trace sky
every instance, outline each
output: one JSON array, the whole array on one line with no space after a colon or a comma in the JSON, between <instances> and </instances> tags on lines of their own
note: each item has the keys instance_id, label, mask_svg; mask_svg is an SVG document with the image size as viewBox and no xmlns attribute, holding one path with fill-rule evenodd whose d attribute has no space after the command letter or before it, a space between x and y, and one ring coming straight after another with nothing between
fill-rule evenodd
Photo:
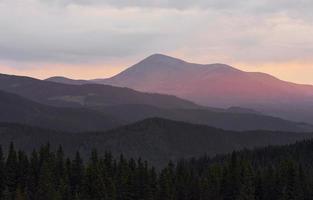
<instances>
[{"instance_id":1,"label":"sky","mask_svg":"<svg viewBox=\"0 0 313 200\"><path fill-rule=\"evenodd\" d=\"M86 79L110 77L137 62L154 53L161 53L186 60L190 62L206 64L215 63L225 63L246 71L259 71L269 73L281 79L298 83L313 84L313 0L157 0L0 0L0 73L16 74L36 77L41 79L56 75L79 79Z\"/></svg>"}]
</instances>

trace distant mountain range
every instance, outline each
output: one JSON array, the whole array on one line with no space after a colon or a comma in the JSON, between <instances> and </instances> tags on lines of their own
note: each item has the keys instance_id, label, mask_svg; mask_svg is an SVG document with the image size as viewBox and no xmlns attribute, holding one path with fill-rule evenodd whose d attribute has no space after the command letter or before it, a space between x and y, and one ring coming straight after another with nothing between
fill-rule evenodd
<instances>
[{"instance_id":1,"label":"distant mountain range","mask_svg":"<svg viewBox=\"0 0 313 200\"><path fill-rule=\"evenodd\" d=\"M53 77L52 77L45 79L47 81L60 83L67 84L78 85L89 84L93 84L94 82L86 80L75 80L60 76L55 76Z\"/></svg>"},{"instance_id":2,"label":"distant mountain range","mask_svg":"<svg viewBox=\"0 0 313 200\"><path fill-rule=\"evenodd\" d=\"M27 77L11 76L2 74L0 77L0 90L6 90L0 94L4 97L0 98L1 106L5 112L0 113L0 121L23 123L53 129L72 131L89 131L104 130L152 117L158 117L194 123L207 125L228 130L236 130L240 131L249 130L276 130L302 132L313 131L313 126L308 124L293 122L274 117L262 115L252 110L235 107L228 109L219 109L200 106L189 101L178 98L174 96L138 92L130 89L97 84L73 85L43 81ZM15 95L6 93L8 92L16 94ZM12 99L7 101L4 99Z\"/></svg>"},{"instance_id":3,"label":"distant mountain range","mask_svg":"<svg viewBox=\"0 0 313 200\"><path fill-rule=\"evenodd\" d=\"M1 74L0 75L0 89L7 92L14 93L40 103L56 106L77 107L107 106L125 104L143 104L166 108L201 108L203 107L189 101L178 98L172 95L164 95L139 92L132 89L97 84L77 85L71 85L39 80L34 78Z\"/></svg>"},{"instance_id":4,"label":"distant mountain range","mask_svg":"<svg viewBox=\"0 0 313 200\"><path fill-rule=\"evenodd\" d=\"M289 144L299 140L313 138L313 133L296 133L284 132L254 131L244 132L226 131L206 126L168 120L157 118L151 118L105 132L86 132L72 133L56 131L16 124L8 123L0 123L0 143L6 150L11 140L20 149L22 149L30 153L33 149L48 142L50 143L52 148L55 148L61 144L68 155L73 155L78 149L86 158L92 149L97 148L101 154L107 151L112 151L117 157L121 152L128 157L132 157L136 158L141 157L149 161L156 166L161 166L165 164L170 160L177 160L184 157L185 158L199 156L206 154L211 156L245 148L250 148L273 145Z\"/></svg>"},{"instance_id":5,"label":"distant mountain range","mask_svg":"<svg viewBox=\"0 0 313 200\"><path fill-rule=\"evenodd\" d=\"M90 80L89 82L105 84L130 88L145 92L168 94L189 100L204 106L219 107L225 108L235 106L253 109L267 114L292 120L313 123L313 86L307 85L296 84L280 80L268 74L255 72L245 72L224 64L209 64L205 65L190 63L171 57L159 54L155 54L134 65L122 72L111 78ZM77 81L60 77L47 79L51 81L61 82L69 84L84 84L88 82L82 80Z\"/></svg>"}]
</instances>

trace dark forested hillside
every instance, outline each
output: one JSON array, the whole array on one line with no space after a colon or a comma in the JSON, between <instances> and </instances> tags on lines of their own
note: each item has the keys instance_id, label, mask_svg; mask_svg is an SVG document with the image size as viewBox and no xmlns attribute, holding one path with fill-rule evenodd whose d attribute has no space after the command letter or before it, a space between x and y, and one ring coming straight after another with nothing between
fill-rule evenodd
<instances>
[{"instance_id":1,"label":"dark forested hillside","mask_svg":"<svg viewBox=\"0 0 313 200\"><path fill-rule=\"evenodd\" d=\"M125 156L132 157L140 156L156 165L162 165L170 159L174 160L196 156L199 156L205 153L211 156L218 154L225 153L245 148L251 148L272 145L278 145L289 144L302 139L313 138L313 133L293 133L289 132L253 131L238 132L234 131L227 131L206 126L187 123L158 118L151 118L142 121L106 132L89 134L90 140L96 142L89 146L96 145L96 147L110 149L115 154L123 153Z\"/></svg>"},{"instance_id":2,"label":"dark forested hillside","mask_svg":"<svg viewBox=\"0 0 313 200\"><path fill-rule=\"evenodd\" d=\"M21 123L35 126L39 126L45 128L66 131L85 131L106 130L111 128L116 127L122 124L122 122L112 116L98 112L93 110L89 110L85 108L74 108L54 107L37 103L14 94L9 93L0 91L0 122L10 122Z\"/></svg>"},{"instance_id":3,"label":"dark forested hillside","mask_svg":"<svg viewBox=\"0 0 313 200\"><path fill-rule=\"evenodd\" d=\"M178 121L183 121L191 123L208 125L208 126L220 128L228 130L244 131L251 130L259 130L257 129L277 131L276 130L282 131L305 132L313 131L313 126L309 124L295 122L289 121L274 117L264 115L251 111L238 108L231 108L227 110L190 109L166 109L148 105L133 104L129 105L121 105L102 107L96 107L95 110L108 114L129 123L131 123L153 117L165 118Z\"/></svg>"},{"instance_id":4,"label":"dark forested hillside","mask_svg":"<svg viewBox=\"0 0 313 200\"><path fill-rule=\"evenodd\" d=\"M0 198L6 200L16 199L43 200L76 200L80 199L89 200L205 200L213 199L220 200L271 200L309 200L313 199L313 141L309 140L291 145L280 147L269 147L250 151L246 150L212 158L206 157L171 162L164 168L157 170L147 162L141 159L126 158L122 155L115 157L108 151L101 157L96 149L91 151L88 159L83 159L78 152L71 158L67 158L61 146L56 150L48 145L43 146L29 154L16 149L12 143L7 151L3 152L0 147Z\"/></svg>"},{"instance_id":5,"label":"dark forested hillside","mask_svg":"<svg viewBox=\"0 0 313 200\"><path fill-rule=\"evenodd\" d=\"M118 155L122 153L127 157L137 158L141 157L158 167L164 166L169 160L178 160L181 158L188 158L205 154L212 156L246 148L260 147L270 145L276 145L289 144L302 139L313 138L313 133L291 133L285 132L253 131L243 132L227 131L206 126L200 125L196 125L157 118L152 118L109 131L97 132L86 132L72 133L48 130L21 125L11 124L4 123L0 124L0 142L7 150L7 144L13 141L17 147L29 152L43 144L49 141L52 147L62 145L66 153L73 155L78 149L84 158L94 148L98 149L100 153L110 150L114 155Z\"/></svg>"}]
</instances>

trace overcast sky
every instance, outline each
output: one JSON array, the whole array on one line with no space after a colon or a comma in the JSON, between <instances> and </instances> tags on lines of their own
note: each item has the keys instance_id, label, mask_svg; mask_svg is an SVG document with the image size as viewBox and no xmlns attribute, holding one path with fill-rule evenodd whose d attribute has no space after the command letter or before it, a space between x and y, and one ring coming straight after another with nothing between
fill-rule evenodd
<instances>
[{"instance_id":1,"label":"overcast sky","mask_svg":"<svg viewBox=\"0 0 313 200\"><path fill-rule=\"evenodd\" d=\"M49 0L0 0L0 72L33 76L40 78L44 78L55 75L61 75L73 78L91 78L108 77L137 62L147 56L154 53L163 53L197 63L226 63L247 71L261 71L270 73L282 79L302 83L313 83L313 0L176 0Z\"/></svg>"}]
</instances>

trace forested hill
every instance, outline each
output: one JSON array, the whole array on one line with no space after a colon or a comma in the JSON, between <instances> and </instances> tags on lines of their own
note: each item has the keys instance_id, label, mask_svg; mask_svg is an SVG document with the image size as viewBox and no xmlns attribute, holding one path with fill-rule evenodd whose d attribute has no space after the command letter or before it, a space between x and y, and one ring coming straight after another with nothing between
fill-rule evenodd
<instances>
[{"instance_id":1,"label":"forested hill","mask_svg":"<svg viewBox=\"0 0 313 200\"><path fill-rule=\"evenodd\" d=\"M74 155L78 149L85 158L93 148L97 148L101 154L109 149L116 157L122 153L129 158L131 157L136 158L141 157L158 167L162 167L170 160L178 160L181 158L187 158L200 156L206 154L213 156L217 154L228 153L234 150L239 150L245 148L263 147L269 145L280 145L293 143L304 139L313 138L313 133L292 133L284 132L258 131L239 132L231 131L227 131L206 126L174 121L158 118L152 118L109 131L97 132L88 132L72 133L57 131L52 131L23 125L0 123L0 142L7 150L7 146L12 140L17 147L29 153L34 149L45 143L49 142L54 149L61 143L67 155Z\"/></svg>"},{"instance_id":2,"label":"forested hill","mask_svg":"<svg viewBox=\"0 0 313 200\"><path fill-rule=\"evenodd\" d=\"M269 147L251 151L234 152L230 155L216 157L212 159L205 157L198 159L194 158L176 163L171 162L161 170L156 170L145 161L138 159L126 159L123 155L116 159L112 154L107 152L104 156L100 156L96 150L91 151L89 159L83 160L78 152L75 157L70 159L65 156L61 146L54 152L49 145L43 146L38 150L34 150L30 156L23 151L17 151L11 143L8 153L0 151L0 199L55 200L76 200L80 199L93 200L136 200L140 199L159 200L204 200L211 199L234 200L267 200L271 199L292 200L313 200L313 140L308 140L297 144L280 147Z\"/></svg>"},{"instance_id":3,"label":"forested hill","mask_svg":"<svg viewBox=\"0 0 313 200\"><path fill-rule=\"evenodd\" d=\"M177 199L186 199L190 198L197 199L227 199L231 200L235 199L260 200L278 199L285 200L313 200L313 140L306 140L289 145L281 146L271 146L252 150L244 150L225 155L217 156L213 158L206 156L196 159L182 160L175 165L168 165L161 173L160 178L164 174L170 181L174 185L170 191L176 191L184 187L184 190L179 192L173 192ZM197 184L195 188L193 184Z\"/></svg>"},{"instance_id":4,"label":"forested hill","mask_svg":"<svg viewBox=\"0 0 313 200\"><path fill-rule=\"evenodd\" d=\"M104 113L100 113L96 111L83 108L75 108L57 107L41 104L11 93L0 91L0 122L6 122L27 124L33 126L39 126L43 128L59 130L66 131L84 131L107 130L114 127L120 126L122 122L110 115Z\"/></svg>"}]
</instances>

